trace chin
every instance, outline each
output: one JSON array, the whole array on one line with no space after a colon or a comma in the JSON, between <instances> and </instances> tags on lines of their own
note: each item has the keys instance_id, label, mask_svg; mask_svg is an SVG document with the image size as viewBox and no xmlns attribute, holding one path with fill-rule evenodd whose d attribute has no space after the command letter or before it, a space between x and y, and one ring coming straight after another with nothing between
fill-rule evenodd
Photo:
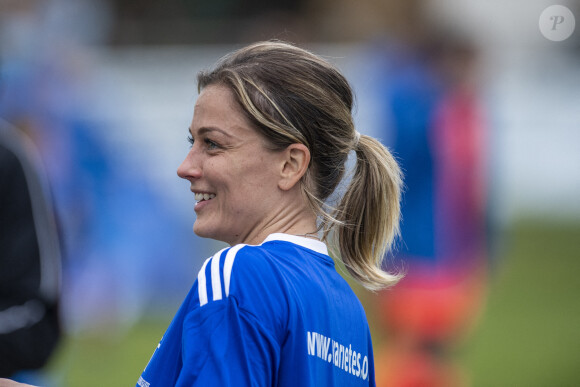
<instances>
[{"instance_id":1,"label":"chin","mask_svg":"<svg viewBox=\"0 0 580 387\"><path fill-rule=\"evenodd\" d=\"M196 235L203 238L207 238L222 241L224 241L219 231L214 229L210 226L209 225L205 225L196 220L196 221L193 226L193 230Z\"/></svg>"},{"instance_id":2,"label":"chin","mask_svg":"<svg viewBox=\"0 0 580 387\"><path fill-rule=\"evenodd\" d=\"M193 232L198 236L204 238L211 238L213 237L213 233L209 232L208 228L202 225L196 220L193 226Z\"/></svg>"}]
</instances>

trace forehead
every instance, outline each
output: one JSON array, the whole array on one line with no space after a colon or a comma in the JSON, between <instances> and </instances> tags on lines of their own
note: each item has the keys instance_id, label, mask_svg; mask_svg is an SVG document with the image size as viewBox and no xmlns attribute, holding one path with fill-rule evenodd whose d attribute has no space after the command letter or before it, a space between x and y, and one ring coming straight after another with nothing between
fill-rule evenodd
<instances>
[{"instance_id":1,"label":"forehead","mask_svg":"<svg viewBox=\"0 0 580 387\"><path fill-rule=\"evenodd\" d=\"M247 134L255 131L239 105L234 98L233 92L228 87L221 85L209 85L202 90L195 104L194 113L192 124L192 130L198 130L202 128L207 128L216 127L225 130L236 132L231 134Z\"/></svg>"},{"instance_id":2,"label":"forehead","mask_svg":"<svg viewBox=\"0 0 580 387\"><path fill-rule=\"evenodd\" d=\"M196 108L205 106L209 104L213 104L218 101L224 102L224 105L232 105L229 107L234 108L235 104L233 93L230 88L224 85L220 84L211 84L202 89L198 98L196 102Z\"/></svg>"}]
</instances>

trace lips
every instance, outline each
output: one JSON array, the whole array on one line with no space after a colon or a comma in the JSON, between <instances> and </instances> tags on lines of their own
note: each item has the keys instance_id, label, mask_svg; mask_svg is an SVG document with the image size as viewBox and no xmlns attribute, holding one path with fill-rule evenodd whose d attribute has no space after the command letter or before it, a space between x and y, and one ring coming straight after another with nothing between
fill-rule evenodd
<instances>
[{"instance_id":1,"label":"lips","mask_svg":"<svg viewBox=\"0 0 580 387\"><path fill-rule=\"evenodd\" d=\"M195 192L194 190L194 194L196 202L194 208L195 212L197 213L207 206L211 200L212 199L216 197L216 194L210 193L204 192L206 193L199 192Z\"/></svg>"}]
</instances>

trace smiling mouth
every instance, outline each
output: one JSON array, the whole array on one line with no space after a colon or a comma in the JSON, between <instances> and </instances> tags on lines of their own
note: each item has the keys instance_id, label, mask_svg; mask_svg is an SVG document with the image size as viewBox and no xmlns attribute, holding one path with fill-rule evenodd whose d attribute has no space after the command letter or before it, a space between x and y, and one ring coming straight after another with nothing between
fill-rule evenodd
<instances>
[{"instance_id":1,"label":"smiling mouth","mask_svg":"<svg viewBox=\"0 0 580 387\"><path fill-rule=\"evenodd\" d=\"M212 199L216 197L216 195L215 194L203 193L195 193L195 200L198 202L206 201Z\"/></svg>"}]
</instances>

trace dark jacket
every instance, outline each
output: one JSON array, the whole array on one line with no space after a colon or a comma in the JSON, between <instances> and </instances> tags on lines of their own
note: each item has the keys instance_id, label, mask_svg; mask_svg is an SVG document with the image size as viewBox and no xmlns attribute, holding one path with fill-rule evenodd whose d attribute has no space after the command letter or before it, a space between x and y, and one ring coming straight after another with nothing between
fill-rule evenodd
<instances>
[{"instance_id":1,"label":"dark jacket","mask_svg":"<svg viewBox=\"0 0 580 387\"><path fill-rule=\"evenodd\" d=\"M61 258L55 218L44 174L30 141L21 132L0 120L0 377L8 377L20 370L40 368L44 365L56 346L61 334L58 309L60 284Z\"/></svg>"}]
</instances>

